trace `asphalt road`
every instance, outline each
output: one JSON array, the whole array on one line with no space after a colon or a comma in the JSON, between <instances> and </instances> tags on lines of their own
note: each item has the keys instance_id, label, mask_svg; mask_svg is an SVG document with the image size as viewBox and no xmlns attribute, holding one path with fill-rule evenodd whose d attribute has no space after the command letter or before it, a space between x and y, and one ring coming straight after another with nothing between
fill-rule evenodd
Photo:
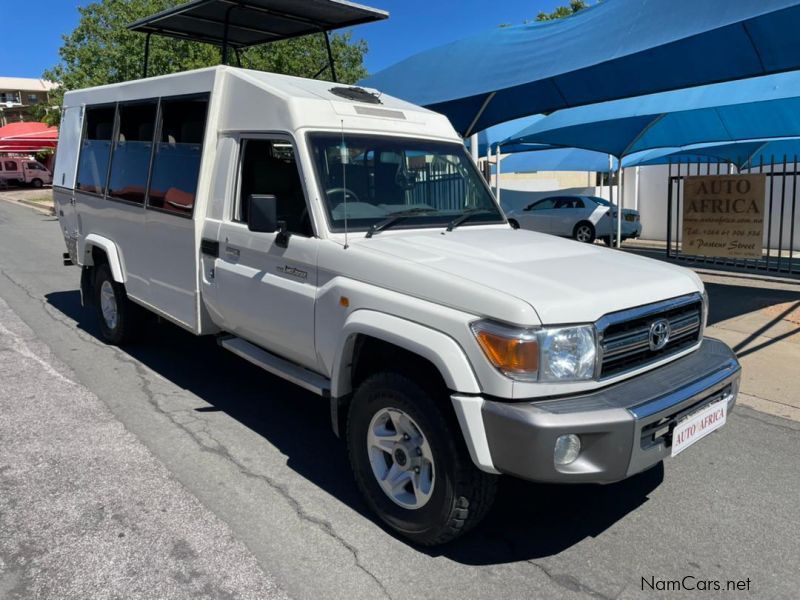
<instances>
[{"instance_id":1,"label":"asphalt road","mask_svg":"<svg viewBox=\"0 0 800 600\"><path fill-rule=\"evenodd\" d=\"M544 486L504 479L495 509L471 536L432 551L411 546L386 531L370 517L354 486L341 443L329 431L328 404L220 350L212 339L199 339L169 324L152 324L146 331L143 344L123 351L100 342L93 312L80 308L77 269L59 266L63 245L55 219L0 201L0 296L30 329L28 338L38 349L40 370L29 359L25 371L19 366L0 370L0 408L6 413L17 414L17 430L2 427L5 417L0 418L0 550L9 534L21 547L14 567L9 556L0 553L0 598L16 579L31 574L25 556L43 551L65 586L75 577L95 587L82 587L81 598L114 597L116 578L152 576L150 569L160 562L144 555L166 551L171 546L162 544L132 546L126 553L109 551L96 532L96 516L73 520L69 535L55 535L47 527L49 515L26 507L37 495L51 494L48 477L32 477L25 485L6 485L7 473L32 458L20 455L16 440L24 436L23 419L38 420L42 434L65 426L77 432L101 424L104 436L93 452L76 452L90 442L75 443L75 452L62 455L76 462L72 489L61 489L67 501L97 502L89 492L95 481L101 487L109 485L103 470L93 468L106 454L143 444L147 451L137 449L130 461L141 461L137 476L118 481L117 507L144 531L162 530L168 539L184 540L197 556L197 582L174 586L169 593L245 598L257 585L269 586L273 580L293 598L650 598L651 592L643 578L659 587L667 581L692 576L685 581L697 585L698 580L749 580L749 595L760 598L797 598L800 553L800 424L740 407L730 416L728 425L663 467L613 486ZM182 503L162 514L139 510L136 499L146 502L151 495L186 493ZM92 577L73 572L65 543L88 555L80 563ZM29 470L41 469L60 449L39 443L40 460L24 466ZM75 414L62 423L57 408L59 402ZM660 593L661 597L698 597L698 592ZM67 432L52 436L52 446L68 443ZM74 400L61 375L78 384ZM67 598L44 585L42 597ZM147 478L154 487L126 489ZM234 584L237 563L242 568L241 587ZM253 573L249 557L254 557L262 573ZM0 311L0 324L15 317ZM0 361L8 361L0 345Z\"/></svg>"}]
</instances>

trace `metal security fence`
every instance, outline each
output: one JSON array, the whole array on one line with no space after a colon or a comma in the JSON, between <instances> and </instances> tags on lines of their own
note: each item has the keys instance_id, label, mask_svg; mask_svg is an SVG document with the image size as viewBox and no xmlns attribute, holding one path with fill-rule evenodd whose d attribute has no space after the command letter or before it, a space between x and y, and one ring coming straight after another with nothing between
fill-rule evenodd
<instances>
[{"instance_id":1,"label":"metal security fence","mask_svg":"<svg viewBox=\"0 0 800 600\"><path fill-rule=\"evenodd\" d=\"M793 275L800 275L800 254L796 245L800 242L800 233L798 223L798 177L800 173L797 156L772 156L767 160L761 156L754 164L748 163L745 168L738 169L731 163L704 161L670 163L668 174L667 245L666 252L668 258L701 264L731 267L747 270ZM684 179L689 176L710 175L733 175L738 174L763 174L767 176L765 207L765 218L762 257L758 259L724 258L685 253L683 249L683 232L682 227L684 204ZM736 164L743 164L737 160Z\"/></svg>"},{"instance_id":2,"label":"metal security fence","mask_svg":"<svg viewBox=\"0 0 800 600\"><path fill-rule=\"evenodd\" d=\"M408 203L413 204L427 204L439 210L462 210L467 193L465 179L458 171L455 166L444 161L436 161L417 168L408 169L415 175L415 183L409 194Z\"/></svg>"}]
</instances>

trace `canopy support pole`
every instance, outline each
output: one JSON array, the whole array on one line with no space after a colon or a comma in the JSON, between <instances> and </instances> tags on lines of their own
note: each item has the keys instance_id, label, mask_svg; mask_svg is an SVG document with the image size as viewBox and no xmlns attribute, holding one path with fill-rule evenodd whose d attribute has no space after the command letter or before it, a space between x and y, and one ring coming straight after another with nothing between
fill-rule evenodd
<instances>
[{"instance_id":1,"label":"canopy support pole","mask_svg":"<svg viewBox=\"0 0 800 600\"><path fill-rule=\"evenodd\" d=\"M476 164L477 164L479 157L479 140L477 134L473 134L470 138L470 153L472 157Z\"/></svg>"},{"instance_id":2,"label":"canopy support pole","mask_svg":"<svg viewBox=\"0 0 800 600\"><path fill-rule=\"evenodd\" d=\"M240 69L242 66L240 48L236 48L234 49L237 65Z\"/></svg>"},{"instance_id":3,"label":"canopy support pole","mask_svg":"<svg viewBox=\"0 0 800 600\"><path fill-rule=\"evenodd\" d=\"M150 41L152 32L148 32L146 35L145 44L143 64L143 73L142 78L148 78L148 65L149 61Z\"/></svg>"},{"instance_id":4,"label":"canopy support pole","mask_svg":"<svg viewBox=\"0 0 800 600\"><path fill-rule=\"evenodd\" d=\"M636 165L635 170L634 194L635 210L637 211L639 210L640 188L640 167Z\"/></svg>"},{"instance_id":5,"label":"canopy support pole","mask_svg":"<svg viewBox=\"0 0 800 600\"><path fill-rule=\"evenodd\" d=\"M621 248L622 239L621 241L622 220L623 204L624 199L623 195L624 191L624 169L620 158L618 165L617 174L618 178L617 189L618 200L617 205L616 240L616 248Z\"/></svg>"},{"instance_id":6,"label":"canopy support pole","mask_svg":"<svg viewBox=\"0 0 800 600\"><path fill-rule=\"evenodd\" d=\"M228 65L229 36L230 13L235 9L237 5L233 4L226 11L225 16L223 37L222 52L222 65Z\"/></svg>"},{"instance_id":7,"label":"canopy support pole","mask_svg":"<svg viewBox=\"0 0 800 600\"><path fill-rule=\"evenodd\" d=\"M326 47L330 69L333 83L338 81L332 49L330 38L328 31L323 31Z\"/></svg>"},{"instance_id":8,"label":"canopy support pole","mask_svg":"<svg viewBox=\"0 0 800 600\"><path fill-rule=\"evenodd\" d=\"M496 200L500 205L501 193L500 179L501 171L501 149L499 143L496 148L496 167L495 190L495 194Z\"/></svg>"},{"instance_id":9,"label":"canopy support pole","mask_svg":"<svg viewBox=\"0 0 800 600\"><path fill-rule=\"evenodd\" d=\"M467 129L464 133L465 137L472 135L477 123L496 94L496 92L491 92L486 98Z\"/></svg>"}]
</instances>

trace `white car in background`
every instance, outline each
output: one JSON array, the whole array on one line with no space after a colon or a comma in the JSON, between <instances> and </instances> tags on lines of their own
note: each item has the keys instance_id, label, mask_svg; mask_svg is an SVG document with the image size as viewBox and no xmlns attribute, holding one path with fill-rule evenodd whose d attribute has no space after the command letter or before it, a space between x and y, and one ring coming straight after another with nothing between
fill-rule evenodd
<instances>
[{"instance_id":1,"label":"white car in background","mask_svg":"<svg viewBox=\"0 0 800 600\"><path fill-rule=\"evenodd\" d=\"M612 205L605 199L591 196L563 195L547 197L536 201L519 210L511 211L507 215L512 226L534 231L565 237L570 237L580 242L591 243L600 238L610 246L616 235L616 205ZM641 225L639 212L631 209L623 209L622 241L641 236Z\"/></svg>"}]
</instances>

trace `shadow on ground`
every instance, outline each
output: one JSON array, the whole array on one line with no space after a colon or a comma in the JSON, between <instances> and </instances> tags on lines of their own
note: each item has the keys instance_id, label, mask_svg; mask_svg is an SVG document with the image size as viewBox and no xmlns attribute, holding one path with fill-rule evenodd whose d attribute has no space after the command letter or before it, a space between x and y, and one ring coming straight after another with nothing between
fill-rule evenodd
<instances>
[{"instance_id":1,"label":"shadow on ground","mask_svg":"<svg viewBox=\"0 0 800 600\"><path fill-rule=\"evenodd\" d=\"M741 285L706 283L706 289L709 296L709 304L710 308L708 324L713 325L722 321L740 316L780 304L791 303L792 306L788 307L788 312L800 307L800 288L796 291L749 286L745 284ZM779 315L776 320L781 320Z\"/></svg>"},{"instance_id":2,"label":"shadow on ground","mask_svg":"<svg viewBox=\"0 0 800 600\"><path fill-rule=\"evenodd\" d=\"M222 411L257 433L288 457L288 466L363 516L374 520L358 494L347 461L344 446L331 432L328 404L318 397L263 371L219 347L211 337L198 338L173 325L153 322L146 325L142 343L124 348L125 352L165 378L201 398L210 406L196 408L198 412ZM495 564L540 558L558 553L587 537L596 536L647 501L647 496L663 481L663 465L620 483L606 486L583 485L561 486L530 483L503 477L495 506L482 525L469 535L441 548L418 550L434 556L444 556L465 564ZM77 323L78 327L98 338L100 334L94 310L81 307L78 291L48 293L46 299L52 306Z\"/></svg>"}]
</instances>

